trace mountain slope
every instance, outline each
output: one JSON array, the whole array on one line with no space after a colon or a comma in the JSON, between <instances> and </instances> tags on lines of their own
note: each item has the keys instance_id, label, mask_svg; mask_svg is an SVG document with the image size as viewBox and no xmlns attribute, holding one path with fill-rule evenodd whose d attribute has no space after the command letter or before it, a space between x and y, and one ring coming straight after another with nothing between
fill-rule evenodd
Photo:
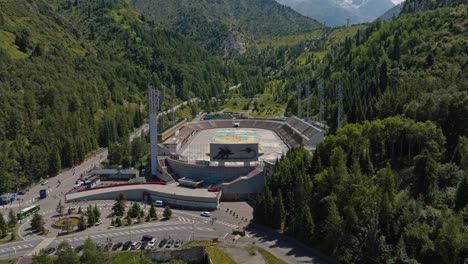
<instances>
[{"instance_id":1,"label":"mountain slope","mask_svg":"<svg viewBox=\"0 0 468 264\"><path fill-rule=\"evenodd\" d=\"M403 8L403 4L405 3L400 3L392 8L386 12L381 16L378 18L385 21L387 20L390 20L394 18L398 17L402 10Z\"/></svg>"},{"instance_id":2,"label":"mountain slope","mask_svg":"<svg viewBox=\"0 0 468 264\"><path fill-rule=\"evenodd\" d=\"M185 99L195 96L210 97L219 95L228 83L243 82L250 76L235 66L213 57L205 50L190 40L172 31L154 26L140 18L140 14L130 9L124 1L114 0L97 1L25 0L0 0L0 150L0 193L11 191L16 187L16 174L20 188L46 177L56 174L61 168L73 166L98 148L128 138L128 133L142 124L145 111L145 89L148 82L160 87L161 83L176 85L176 93L179 98Z\"/></svg>"},{"instance_id":3,"label":"mountain slope","mask_svg":"<svg viewBox=\"0 0 468 264\"><path fill-rule=\"evenodd\" d=\"M404 4L402 12L405 13L419 12L429 10L433 10L442 7L454 7L468 4L468 0L430 0L432 1L424 0L407 0Z\"/></svg>"},{"instance_id":4,"label":"mountain slope","mask_svg":"<svg viewBox=\"0 0 468 264\"><path fill-rule=\"evenodd\" d=\"M196 1L186 0L132 0L131 4L135 8L157 22L174 29L178 32L195 40L207 48L214 51L218 51L226 39L233 35L238 36L241 34L254 35L274 35L295 32L311 31L322 26L318 22L297 13L291 9L278 4L273 0L221 0L217 1L203 0Z\"/></svg>"},{"instance_id":5,"label":"mountain slope","mask_svg":"<svg viewBox=\"0 0 468 264\"><path fill-rule=\"evenodd\" d=\"M348 19L350 24L368 22L372 21L394 6L394 4L389 0L378 0L356 1L314 0L276 0L282 4L288 6L300 13L304 15L315 19L329 26L340 26L347 25Z\"/></svg>"},{"instance_id":6,"label":"mountain slope","mask_svg":"<svg viewBox=\"0 0 468 264\"><path fill-rule=\"evenodd\" d=\"M268 177L261 193L257 195L254 211L254 221L290 235L333 256L341 263L463 263L468 257L468 231L466 227L468 212L468 129L468 51L466 47L468 36L468 20L466 5L458 8L445 8L402 15L388 22L377 21L361 28L354 36L345 38L344 42L333 45L330 51L323 54L321 48L329 36L309 38L309 43L283 48L274 62L283 58L285 54L298 50L302 52L277 72L268 71L272 79L267 85L269 92L282 100L289 99L287 114L297 114L296 86L311 85L312 97L302 98L303 106L310 99L313 111L313 119L317 120L319 104L317 86L324 84L324 98L325 119L330 128L326 138L317 146L312 156L306 149L293 149L276 165L272 175ZM343 109L341 123L337 124L338 109L337 105L338 85L342 85ZM273 55L275 51L270 47L264 50Z\"/></svg>"}]
</instances>

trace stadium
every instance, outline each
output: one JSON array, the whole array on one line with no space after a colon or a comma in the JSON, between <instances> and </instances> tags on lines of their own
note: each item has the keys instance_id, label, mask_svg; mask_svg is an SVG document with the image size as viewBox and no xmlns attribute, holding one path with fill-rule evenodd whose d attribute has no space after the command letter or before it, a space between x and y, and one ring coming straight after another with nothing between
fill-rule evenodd
<instances>
[{"instance_id":1,"label":"stadium","mask_svg":"<svg viewBox=\"0 0 468 264\"><path fill-rule=\"evenodd\" d=\"M291 148L302 146L311 150L325 137L325 130L317 123L309 122L294 116L281 119L236 119L235 115L223 113L218 115L207 115L201 120L189 122L184 118L157 134L157 164L156 171L157 183L130 183L94 188L83 191L67 194L67 200L94 199L114 199L118 193L123 192L128 199L139 200L146 199L159 200L176 208L217 209L220 200L234 200L254 198L257 193L261 191L266 178L271 174L274 164Z\"/></svg>"}]
</instances>

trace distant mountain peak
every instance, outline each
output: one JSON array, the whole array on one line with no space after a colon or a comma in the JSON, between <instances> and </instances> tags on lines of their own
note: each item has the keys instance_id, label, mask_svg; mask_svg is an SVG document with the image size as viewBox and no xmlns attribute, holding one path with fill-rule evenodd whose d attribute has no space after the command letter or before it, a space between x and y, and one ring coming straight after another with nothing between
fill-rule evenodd
<instances>
[{"instance_id":1,"label":"distant mountain peak","mask_svg":"<svg viewBox=\"0 0 468 264\"><path fill-rule=\"evenodd\" d=\"M348 20L352 24L372 21L380 16L396 5L390 0L277 0L277 2L290 7L304 15L315 19L329 26L342 26L347 24Z\"/></svg>"}]
</instances>

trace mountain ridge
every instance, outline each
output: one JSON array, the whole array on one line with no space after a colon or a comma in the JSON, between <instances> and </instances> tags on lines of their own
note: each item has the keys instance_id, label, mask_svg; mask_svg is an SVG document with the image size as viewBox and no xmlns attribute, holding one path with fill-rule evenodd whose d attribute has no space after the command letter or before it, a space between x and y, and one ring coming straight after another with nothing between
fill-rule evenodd
<instances>
[{"instance_id":1,"label":"mountain ridge","mask_svg":"<svg viewBox=\"0 0 468 264\"><path fill-rule=\"evenodd\" d=\"M348 24L348 18L349 20L349 24L355 24L359 23L370 22L377 18L395 5L389 0L366 0L362 1L332 0L321 0L317 1L313 0L276 0L279 3L292 8L303 15L313 18L329 26L344 26Z\"/></svg>"},{"instance_id":2,"label":"mountain ridge","mask_svg":"<svg viewBox=\"0 0 468 264\"><path fill-rule=\"evenodd\" d=\"M173 29L199 43L206 48L214 52L219 52L220 48L225 40L233 37L233 32L238 32L237 37L244 35L241 39L247 41L249 36L262 35L278 35L288 33L312 31L323 26L318 22L312 19L299 14L290 8L279 4L272 0L224 0L214 1L202 0L198 1L180 0L173 1L157 0L132 0L131 5L137 10L141 12L156 22Z\"/></svg>"}]
</instances>

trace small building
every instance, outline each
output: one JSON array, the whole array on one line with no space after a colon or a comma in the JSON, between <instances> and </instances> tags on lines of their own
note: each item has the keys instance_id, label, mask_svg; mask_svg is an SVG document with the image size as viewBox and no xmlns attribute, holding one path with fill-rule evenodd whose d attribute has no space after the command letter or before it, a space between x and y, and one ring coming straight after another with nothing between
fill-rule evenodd
<instances>
[{"instance_id":1,"label":"small building","mask_svg":"<svg viewBox=\"0 0 468 264\"><path fill-rule=\"evenodd\" d=\"M7 193L0 196L0 205L4 205L9 204L15 201L16 199L16 193Z\"/></svg>"},{"instance_id":2,"label":"small building","mask_svg":"<svg viewBox=\"0 0 468 264\"><path fill-rule=\"evenodd\" d=\"M138 178L139 176L139 171L135 169L131 168L133 169L95 169L90 171L90 174L99 176L100 180L105 181L127 181L134 178Z\"/></svg>"},{"instance_id":3,"label":"small building","mask_svg":"<svg viewBox=\"0 0 468 264\"><path fill-rule=\"evenodd\" d=\"M101 181L97 176L96 178L92 180L86 181L86 188L88 189L96 187L100 185L101 185Z\"/></svg>"},{"instance_id":4,"label":"small building","mask_svg":"<svg viewBox=\"0 0 468 264\"><path fill-rule=\"evenodd\" d=\"M198 180L187 178L186 179L185 177L178 180L180 186L182 186L194 188L199 188L203 187L203 182L202 180Z\"/></svg>"}]
</instances>

